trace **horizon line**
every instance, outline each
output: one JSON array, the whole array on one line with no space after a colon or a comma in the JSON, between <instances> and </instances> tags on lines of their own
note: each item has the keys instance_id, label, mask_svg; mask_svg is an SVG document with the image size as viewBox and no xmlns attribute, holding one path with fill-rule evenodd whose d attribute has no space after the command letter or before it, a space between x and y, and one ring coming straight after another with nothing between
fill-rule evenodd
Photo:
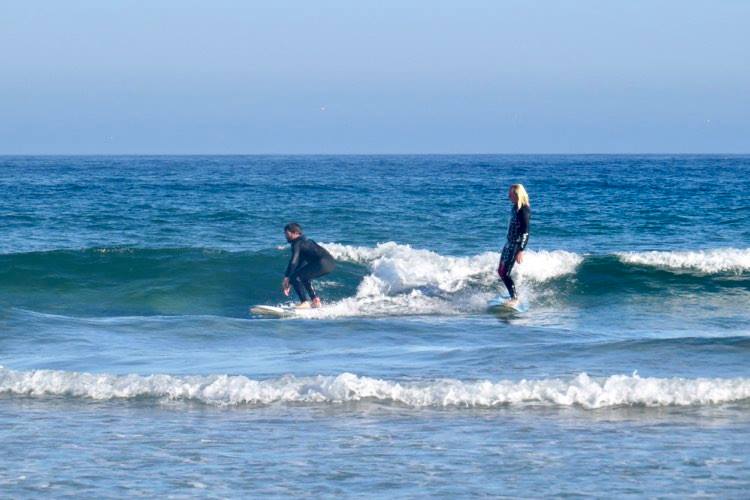
<instances>
[{"instance_id":1,"label":"horizon line","mask_svg":"<svg viewBox=\"0 0 750 500\"><path fill-rule=\"evenodd\" d=\"M506 153L499 152L459 153L433 152L411 153L294 153L272 152L274 153L0 153L0 157L85 157L108 156L112 157L139 156L168 156L175 157L182 156L186 157L191 156L343 156L472 156L720 156L749 156L750 152L640 152L636 153L630 152L618 152L594 153L590 152L570 153L537 153L529 152Z\"/></svg>"}]
</instances>

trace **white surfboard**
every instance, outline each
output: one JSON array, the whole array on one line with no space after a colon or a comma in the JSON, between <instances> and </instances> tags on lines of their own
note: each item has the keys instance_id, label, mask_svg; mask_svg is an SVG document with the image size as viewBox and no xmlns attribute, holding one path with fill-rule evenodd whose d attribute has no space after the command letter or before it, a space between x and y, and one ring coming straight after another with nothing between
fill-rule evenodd
<instances>
[{"instance_id":1,"label":"white surfboard","mask_svg":"<svg viewBox=\"0 0 750 500\"><path fill-rule=\"evenodd\" d=\"M277 317L277 318L293 316L295 313L295 309L292 307L285 307L266 305L257 305L250 308L250 313L254 315L266 316L271 317Z\"/></svg>"},{"instance_id":2,"label":"white surfboard","mask_svg":"<svg viewBox=\"0 0 750 500\"><path fill-rule=\"evenodd\" d=\"M520 300L516 305L511 305L507 304L508 298L501 296L497 296L489 301L487 307L490 312L513 312L522 313L528 311L528 304Z\"/></svg>"}]
</instances>

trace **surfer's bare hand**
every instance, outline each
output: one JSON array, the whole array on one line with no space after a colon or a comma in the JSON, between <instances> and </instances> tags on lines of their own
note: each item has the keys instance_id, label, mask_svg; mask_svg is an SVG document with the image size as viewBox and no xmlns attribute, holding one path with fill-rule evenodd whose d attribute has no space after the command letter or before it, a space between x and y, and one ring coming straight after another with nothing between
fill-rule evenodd
<instances>
[{"instance_id":1,"label":"surfer's bare hand","mask_svg":"<svg viewBox=\"0 0 750 500\"><path fill-rule=\"evenodd\" d=\"M517 254L515 259L518 264L521 264L523 260L523 251L519 251Z\"/></svg>"},{"instance_id":2,"label":"surfer's bare hand","mask_svg":"<svg viewBox=\"0 0 750 500\"><path fill-rule=\"evenodd\" d=\"M283 293L287 296L289 296L290 292L290 286L289 279L285 277L282 282L282 289Z\"/></svg>"}]
</instances>

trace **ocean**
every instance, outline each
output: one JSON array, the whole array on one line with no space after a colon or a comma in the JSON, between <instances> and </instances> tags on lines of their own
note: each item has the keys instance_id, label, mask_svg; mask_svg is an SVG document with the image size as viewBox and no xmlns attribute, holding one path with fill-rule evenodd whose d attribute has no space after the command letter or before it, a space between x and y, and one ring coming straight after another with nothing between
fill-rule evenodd
<instances>
[{"instance_id":1,"label":"ocean","mask_svg":"<svg viewBox=\"0 0 750 500\"><path fill-rule=\"evenodd\" d=\"M5 497L66 496L107 498L136 495L174 497L424 497L443 496L746 497L750 484L750 156L628 156L384 155L380 156L216 156L0 157L0 434L0 494ZM326 307L281 320L251 316L249 305L286 303L279 287L289 255L282 228L293 220L335 256L339 266L318 284ZM524 183L532 200L531 236L525 259L513 272L528 312L488 313L487 301L505 291L495 272L509 221L508 185Z\"/></svg>"}]
</instances>

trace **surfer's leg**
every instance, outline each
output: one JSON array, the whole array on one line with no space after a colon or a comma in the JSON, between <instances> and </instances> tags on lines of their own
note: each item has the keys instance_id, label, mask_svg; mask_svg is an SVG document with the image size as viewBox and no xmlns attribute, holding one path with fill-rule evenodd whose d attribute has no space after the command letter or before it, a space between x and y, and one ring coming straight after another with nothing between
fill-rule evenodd
<instances>
[{"instance_id":1,"label":"surfer's leg","mask_svg":"<svg viewBox=\"0 0 750 500\"><path fill-rule=\"evenodd\" d=\"M318 299L318 297L314 288L311 281L307 280L309 281L303 281L303 283L308 294L312 301Z\"/></svg>"},{"instance_id":2,"label":"surfer's leg","mask_svg":"<svg viewBox=\"0 0 750 500\"><path fill-rule=\"evenodd\" d=\"M312 280L321 276L327 274L319 262L305 266L305 268L301 270L300 277L303 284L311 299L315 299L318 297L312 284Z\"/></svg>"},{"instance_id":3,"label":"surfer's leg","mask_svg":"<svg viewBox=\"0 0 750 500\"><path fill-rule=\"evenodd\" d=\"M302 282L298 274L294 273L290 278L290 282L296 293L301 303L302 302L306 302L307 298L305 294L305 290Z\"/></svg>"},{"instance_id":4,"label":"surfer's leg","mask_svg":"<svg viewBox=\"0 0 750 500\"><path fill-rule=\"evenodd\" d=\"M318 296L312 284L312 280L328 274L332 270L333 266L323 260L319 262L311 263L302 268L299 273L300 279L304 287L312 300L317 303L319 300Z\"/></svg>"},{"instance_id":5,"label":"surfer's leg","mask_svg":"<svg viewBox=\"0 0 750 500\"><path fill-rule=\"evenodd\" d=\"M503 250L498 270L499 276L505 285L509 293L511 301L512 300L516 299L517 294L514 282L510 275L515 261L515 257L518 251L516 245L510 244L506 244Z\"/></svg>"},{"instance_id":6,"label":"surfer's leg","mask_svg":"<svg viewBox=\"0 0 750 500\"><path fill-rule=\"evenodd\" d=\"M305 288L304 289L313 301L317 296L317 295L311 281L316 274L316 264L308 264L301 269L296 275L301 288Z\"/></svg>"},{"instance_id":7,"label":"surfer's leg","mask_svg":"<svg viewBox=\"0 0 750 500\"><path fill-rule=\"evenodd\" d=\"M507 289L509 293L511 301L516 298L516 290L514 282L509 274L501 274L501 278Z\"/></svg>"},{"instance_id":8,"label":"surfer's leg","mask_svg":"<svg viewBox=\"0 0 750 500\"><path fill-rule=\"evenodd\" d=\"M306 275L305 271L311 266L309 264L305 264L290 275L289 280L297 295L301 303L307 302L306 288L309 290L309 280L306 279ZM314 296L310 297L314 299Z\"/></svg>"}]
</instances>

